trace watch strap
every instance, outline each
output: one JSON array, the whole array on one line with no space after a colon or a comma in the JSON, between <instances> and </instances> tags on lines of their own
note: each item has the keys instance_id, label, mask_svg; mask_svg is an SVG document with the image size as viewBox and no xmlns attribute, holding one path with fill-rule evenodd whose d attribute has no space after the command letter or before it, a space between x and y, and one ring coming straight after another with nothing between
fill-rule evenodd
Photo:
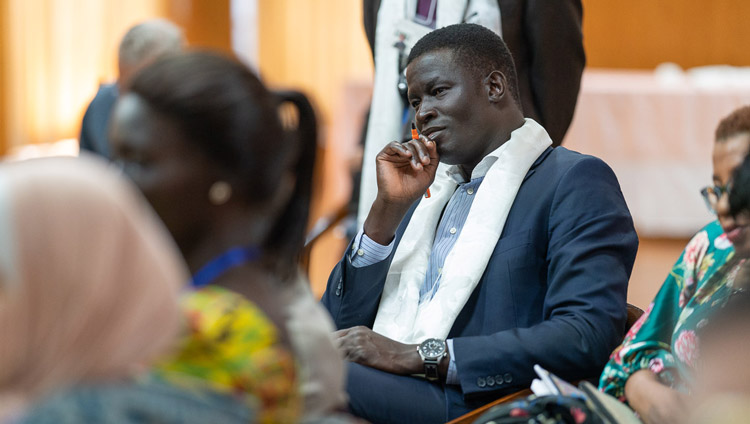
<instances>
[{"instance_id":1,"label":"watch strap","mask_svg":"<svg viewBox=\"0 0 750 424\"><path fill-rule=\"evenodd\" d=\"M430 359L426 359L423 361L424 365L424 370L425 378L430 381L436 381L439 379L438 364L438 360Z\"/></svg>"}]
</instances>

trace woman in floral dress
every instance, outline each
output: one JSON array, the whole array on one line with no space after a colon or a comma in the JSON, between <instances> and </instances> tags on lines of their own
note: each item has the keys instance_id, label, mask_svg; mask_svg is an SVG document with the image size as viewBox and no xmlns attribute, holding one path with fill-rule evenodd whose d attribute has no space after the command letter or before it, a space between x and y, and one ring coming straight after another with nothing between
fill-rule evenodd
<instances>
[{"instance_id":1,"label":"woman in floral dress","mask_svg":"<svg viewBox=\"0 0 750 424\"><path fill-rule=\"evenodd\" d=\"M600 389L628 403L646 423L684 422L688 402L686 394L692 370L700 353L700 341L696 333L707 323L712 313L723 305L734 289L735 278L741 270L744 257L750 256L750 251L747 247L749 227L730 211L728 191L736 168L742 163L750 147L750 107L742 107L723 119L717 129L713 157L713 185L703 189L702 193L710 210L719 218L705 227L692 238L669 274L655 298L644 314L629 331L623 343L613 352L600 380Z\"/></svg>"}]
</instances>

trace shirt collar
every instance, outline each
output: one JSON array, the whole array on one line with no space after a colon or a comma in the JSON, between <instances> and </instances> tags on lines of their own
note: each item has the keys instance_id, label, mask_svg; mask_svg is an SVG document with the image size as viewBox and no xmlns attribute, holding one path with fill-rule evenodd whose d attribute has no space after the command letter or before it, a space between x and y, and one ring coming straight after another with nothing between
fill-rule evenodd
<instances>
[{"instance_id":1,"label":"shirt collar","mask_svg":"<svg viewBox=\"0 0 750 424\"><path fill-rule=\"evenodd\" d=\"M507 142L506 142L488 154L476 165L471 174L471 178L467 180L466 176L463 173L458 165L452 165L446 170L446 174L458 184L462 184L478 178L483 178L498 159L501 152L507 147Z\"/></svg>"}]
</instances>

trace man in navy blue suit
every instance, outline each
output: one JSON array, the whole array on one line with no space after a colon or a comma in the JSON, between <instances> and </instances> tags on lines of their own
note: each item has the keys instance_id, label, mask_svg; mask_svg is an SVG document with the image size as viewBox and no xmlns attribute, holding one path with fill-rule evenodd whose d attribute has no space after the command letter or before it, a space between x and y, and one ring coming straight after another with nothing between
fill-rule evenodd
<instances>
[{"instance_id":1,"label":"man in navy blue suit","mask_svg":"<svg viewBox=\"0 0 750 424\"><path fill-rule=\"evenodd\" d=\"M332 273L323 300L339 330L336 334L341 352L350 362L347 388L353 413L375 423L435 423L455 418L502 395L528 387L534 377L533 364L539 364L569 381L597 376L612 349L620 342L625 330L627 285L639 241L614 173L600 159L555 147L543 127L522 115L513 60L501 38L478 25L462 24L438 29L425 36L411 49L407 69L408 96L420 135L406 144L391 142L377 156L378 195L359 234Z\"/></svg>"}]
</instances>

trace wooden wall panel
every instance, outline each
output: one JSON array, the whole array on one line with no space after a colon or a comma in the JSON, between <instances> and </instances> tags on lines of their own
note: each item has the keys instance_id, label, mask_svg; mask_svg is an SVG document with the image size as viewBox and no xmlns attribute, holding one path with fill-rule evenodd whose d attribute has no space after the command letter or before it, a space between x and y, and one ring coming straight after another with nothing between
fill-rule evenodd
<instances>
[{"instance_id":1,"label":"wooden wall panel","mask_svg":"<svg viewBox=\"0 0 750 424\"><path fill-rule=\"evenodd\" d=\"M231 25L230 0L172 0L168 3L167 12L168 18L184 29L188 42L191 46L215 49L231 53Z\"/></svg>"},{"instance_id":2,"label":"wooden wall panel","mask_svg":"<svg viewBox=\"0 0 750 424\"><path fill-rule=\"evenodd\" d=\"M0 31L0 158L4 155L7 149L8 143L8 132L6 124L7 119L6 108L7 97L4 95L6 84L7 62L7 44L9 41L9 34L4 31ZM8 19L8 11L7 2L0 2L0 28L6 28Z\"/></svg>"},{"instance_id":3,"label":"wooden wall panel","mask_svg":"<svg viewBox=\"0 0 750 424\"><path fill-rule=\"evenodd\" d=\"M83 110L96 92L99 83L116 78L116 53L120 38L130 26L145 19L163 15L163 1L149 0L110 1L88 0L2 0L3 21L0 27L0 40L4 41L0 61L4 72L0 87L0 101L4 106L2 118L4 127L5 149L29 143L47 143L78 137Z\"/></svg>"},{"instance_id":4,"label":"wooden wall panel","mask_svg":"<svg viewBox=\"0 0 750 424\"><path fill-rule=\"evenodd\" d=\"M675 62L684 68L716 64L728 64L738 66L750 66L750 50L747 46L750 42L750 0L583 0L584 10L584 41L590 67L651 69L663 62Z\"/></svg>"},{"instance_id":5,"label":"wooden wall panel","mask_svg":"<svg viewBox=\"0 0 750 424\"><path fill-rule=\"evenodd\" d=\"M337 139L332 130L337 113L346 102L343 98L347 84L352 81L372 80L372 61L362 25L362 5L360 0L258 0L259 33L259 71L265 82L272 87L290 87L304 91L315 104L321 126L323 156L319 160L320 175L317 186L322 189L314 200L311 214L315 217L331 214L349 199L348 170L345 163L347 159L342 152L346 150L339 142L349 143L357 141Z\"/></svg>"},{"instance_id":6,"label":"wooden wall panel","mask_svg":"<svg viewBox=\"0 0 750 424\"><path fill-rule=\"evenodd\" d=\"M372 77L372 61L362 25L361 1L355 0L259 0L259 60L260 72L270 85L292 86L304 89L312 96L321 110L324 120L328 121L343 86L347 80Z\"/></svg>"}]
</instances>

